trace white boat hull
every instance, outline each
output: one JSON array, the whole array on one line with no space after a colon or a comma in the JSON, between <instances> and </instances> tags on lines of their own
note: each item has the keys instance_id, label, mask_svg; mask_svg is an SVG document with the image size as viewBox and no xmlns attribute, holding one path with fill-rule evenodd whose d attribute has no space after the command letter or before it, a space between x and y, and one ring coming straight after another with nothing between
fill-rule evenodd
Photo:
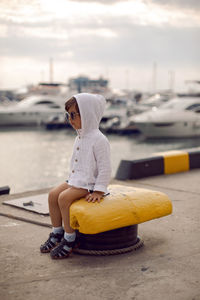
<instances>
[{"instance_id":1,"label":"white boat hull","mask_svg":"<svg viewBox=\"0 0 200 300\"><path fill-rule=\"evenodd\" d=\"M170 137L174 138L195 137L200 136L200 121L196 121L194 122L181 122L169 123L171 122L165 123L158 123L146 122L142 123L138 122L135 123L136 127L137 128L148 138L170 138Z\"/></svg>"},{"instance_id":2,"label":"white boat hull","mask_svg":"<svg viewBox=\"0 0 200 300\"><path fill-rule=\"evenodd\" d=\"M48 121L49 119L50 118L58 114L57 111L55 114L55 112L50 114L49 112L17 112L13 113L7 113L9 114L0 113L0 126L5 126L24 125L39 125L44 123Z\"/></svg>"},{"instance_id":3,"label":"white boat hull","mask_svg":"<svg viewBox=\"0 0 200 300\"><path fill-rule=\"evenodd\" d=\"M54 117L59 116L64 114L64 99L61 97L57 97L42 95L32 96L28 97L16 104L12 106L0 108L0 126L28 125L39 125L47 122Z\"/></svg>"}]
</instances>

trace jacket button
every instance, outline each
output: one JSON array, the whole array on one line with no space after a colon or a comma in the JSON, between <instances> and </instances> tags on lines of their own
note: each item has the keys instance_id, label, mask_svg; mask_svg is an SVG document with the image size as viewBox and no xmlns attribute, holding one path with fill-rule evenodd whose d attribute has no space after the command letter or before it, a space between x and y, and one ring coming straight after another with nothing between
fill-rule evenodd
<instances>
[{"instance_id":1,"label":"jacket button","mask_svg":"<svg viewBox=\"0 0 200 300\"><path fill-rule=\"evenodd\" d=\"M78 150L81 148L77 147L77 151Z\"/></svg>"},{"instance_id":2,"label":"jacket button","mask_svg":"<svg viewBox=\"0 0 200 300\"><path fill-rule=\"evenodd\" d=\"M72 170L72 174L73 173L76 171Z\"/></svg>"},{"instance_id":3,"label":"jacket button","mask_svg":"<svg viewBox=\"0 0 200 300\"><path fill-rule=\"evenodd\" d=\"M78 162L77 158L76 160L75 158L75 162Z\"/></svg>"}]
</instances>

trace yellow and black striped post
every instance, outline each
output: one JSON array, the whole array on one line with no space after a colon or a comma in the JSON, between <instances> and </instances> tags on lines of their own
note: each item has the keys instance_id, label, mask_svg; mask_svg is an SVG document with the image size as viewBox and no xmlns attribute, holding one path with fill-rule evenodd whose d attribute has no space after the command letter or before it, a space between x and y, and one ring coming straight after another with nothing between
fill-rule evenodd
<instances>
[{"instance_id":1,"label":"yellow and black striped post","mask_svg":"<svg viewBox=\"0 0 200 300\"><path fill-rule=\"evenodd\" d=\"M166 174L171 174L180 172L184 172L196 168L200 168L200 149L198 148L186 151L188 150L182 150L168 151L154 154L152 157L129 161L131 160L122 160L118 168L115 178L119 180L137 179L152 176Z\"/></svg>"}]
</instances>

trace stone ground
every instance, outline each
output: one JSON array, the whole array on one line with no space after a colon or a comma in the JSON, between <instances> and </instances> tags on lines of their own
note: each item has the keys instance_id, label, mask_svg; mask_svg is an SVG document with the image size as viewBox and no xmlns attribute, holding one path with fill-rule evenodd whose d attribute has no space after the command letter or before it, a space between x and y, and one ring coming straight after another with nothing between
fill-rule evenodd
<instances>
[{"instance_id":1,"label":"stone ground","mask_svg":"<svg viewBox=\"0 0 200 300\"><path fill-rule=\"evenodd\" d=\"M113 179L112 183L121 184L161 191L167 194L173 202L173 214L163 218L144 223L139 225L139 234L145 243L143 248L125 254L99 257L74 254L68 259L56 261L51 259L49 254L40 254L39 249L40 244L45 241L50 231L50 228L29 223L11 218L11 216L37 221L41 223L50 224L49 218L19 209L3 205L1 201L27 195L36 195L48 190L28 192L18 195L0 196L0 223L1 241L0 264L0 300L7 300L17 299L22 300L42 299L69 300L121 299L128 300L200 300L200 294L200 200L200 170L196 169L188 172L159 176L137 180L122 182Z\"/></svg>"}]
</instances>

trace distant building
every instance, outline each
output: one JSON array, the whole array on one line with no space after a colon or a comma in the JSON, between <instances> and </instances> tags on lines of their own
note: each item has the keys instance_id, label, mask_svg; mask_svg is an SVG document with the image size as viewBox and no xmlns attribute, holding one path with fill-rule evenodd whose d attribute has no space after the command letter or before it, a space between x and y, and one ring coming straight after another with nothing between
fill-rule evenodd
<instances>
[{"instance_id":1,"label":"distant building","mask_svg":"<svg viewBox=\"0 0 200 300\"><path fill-rule=\"evenodd\" d=\"M68 84L69 90L79 92L77 93L84 92L99 93L103 93L107 92L108 88L108 83L109 81L100 77L99 79L91 79L87 77L83 76L79 76L79 77L69 79Z\"/></svg>"}]
</instances>

